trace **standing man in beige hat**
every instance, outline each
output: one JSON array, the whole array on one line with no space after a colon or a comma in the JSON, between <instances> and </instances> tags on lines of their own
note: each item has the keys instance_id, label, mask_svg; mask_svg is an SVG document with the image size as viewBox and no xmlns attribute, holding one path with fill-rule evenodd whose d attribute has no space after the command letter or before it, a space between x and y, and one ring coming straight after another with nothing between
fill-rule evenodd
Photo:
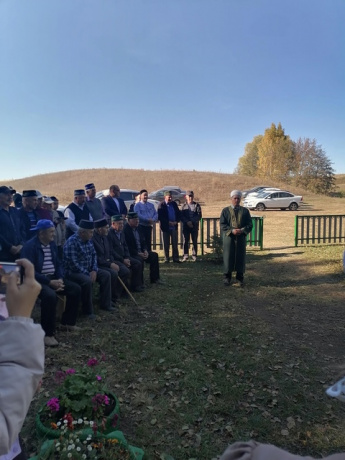
<instances>
[{"instance_id":1,"label":"standing man in beige hat","mask_svg":"<svg viewBox=\"0 0 345 460\"><path fill-rule=\"evenodd\" d=\"M222 210L220 218L220 226L223 233L223 244L224 280L223 278L224 285L229 286L231 280L232 272L236 270L236 278L239 282L242 288L244 284L244 280L246 253L246 236L252 231L252 221L250 213L248 209L240 206L242 194L240 190L233 190L230 195L231 199L231 204Z\"/></svg>"}]
</instances>

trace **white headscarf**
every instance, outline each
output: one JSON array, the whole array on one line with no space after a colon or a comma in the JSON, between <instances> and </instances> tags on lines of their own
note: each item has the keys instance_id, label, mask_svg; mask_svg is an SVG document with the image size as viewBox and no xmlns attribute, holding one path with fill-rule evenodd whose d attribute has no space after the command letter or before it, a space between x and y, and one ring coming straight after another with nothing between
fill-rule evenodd
<instances>
[{"instance_id":1,"label":"white headscarf","mask_svg":"<svg viewBox=\"0 0 345 460\"><path fill-rule=\"evenodd\" d=\"M231 198L235 196L239 196L241 198L242 196L242 192L239 190L233 190L230 194L230 196Z\"/></svg>"}]
</instances>

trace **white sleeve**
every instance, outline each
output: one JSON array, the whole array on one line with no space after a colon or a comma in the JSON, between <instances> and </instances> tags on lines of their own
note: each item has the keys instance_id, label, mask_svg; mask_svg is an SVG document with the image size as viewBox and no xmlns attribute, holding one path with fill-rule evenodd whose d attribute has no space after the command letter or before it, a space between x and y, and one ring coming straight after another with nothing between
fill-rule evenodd
<instances>
[{"instance_id":1,"label":"white sleeve","mask_svg":"<svg viewBox=\"0 0 345 460\"><path fill-rule=\"evenodd\" d=\"M5 454L9 451L13 443L17 437L21 429L32 399L36 391L44 370L44 332L39 324L34 324L32 319L20 317L12 317L0 322L0 455Z\"/></svg>"}]
</instances>

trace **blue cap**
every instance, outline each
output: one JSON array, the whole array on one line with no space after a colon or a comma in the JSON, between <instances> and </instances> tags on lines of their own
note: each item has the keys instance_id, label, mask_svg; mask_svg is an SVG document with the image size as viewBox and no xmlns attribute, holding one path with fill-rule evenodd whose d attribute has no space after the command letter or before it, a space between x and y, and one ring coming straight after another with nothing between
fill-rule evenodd
<instances>
[{"instance_id":1,"label":"blue cap","mask_svg":"<svg viewBox=\"0 0 345 460\"><path fill-rule=\"evenodd\" d=\"M50 228L55 227L54 224L51 220L46 219L42 219L38 221L35 227L33 227L29 230L45 230Z\"/></svg>"}]
</instances>

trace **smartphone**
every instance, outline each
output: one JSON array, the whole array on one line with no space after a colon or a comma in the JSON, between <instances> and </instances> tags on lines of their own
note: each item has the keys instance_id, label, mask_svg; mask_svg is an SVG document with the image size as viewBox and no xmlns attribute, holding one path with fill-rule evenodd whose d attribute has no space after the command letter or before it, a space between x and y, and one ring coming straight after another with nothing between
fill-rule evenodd
<instances>
[{"instance_id":1,"label":"smartphone","mask_svg":"<svg viewBox=\"0 0 345 460\"><path fill-rule=\"evenodd\" d=\"M0 294L5 294L9 275L14 271L17 275L17 284L21 284L23 281L23 267L20 266L15 263L7 262L1 262L0 260Z\"/></svg>"}]
</instances>

